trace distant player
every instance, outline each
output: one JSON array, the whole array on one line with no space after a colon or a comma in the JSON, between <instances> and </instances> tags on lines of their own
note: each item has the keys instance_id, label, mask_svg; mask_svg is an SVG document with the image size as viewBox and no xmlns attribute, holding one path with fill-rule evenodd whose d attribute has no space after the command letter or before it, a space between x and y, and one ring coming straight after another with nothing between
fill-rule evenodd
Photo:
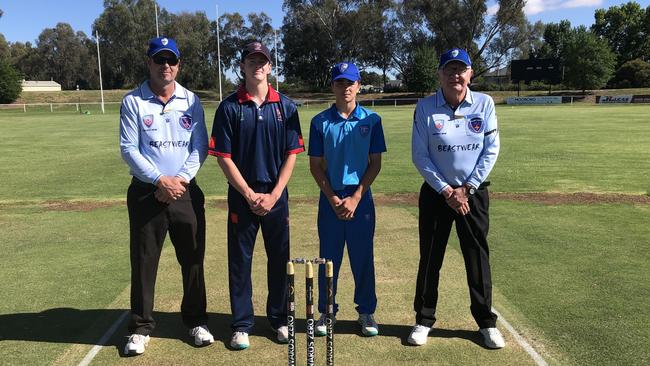
<instances>
[{"instance_id":1,"label":"distant player","mask_svg":"<svg viewBox=\"0 0 650 366\"><path fill-rule=\"evenodd\" d=\"M415 109L412 137L412 161L425 180L421 188L419 199L419 220L420 258L414 303L416 322L407 340L411 345L423 345L436 319L435 315L438 296L439 275L452 225L455 221L466 269L471 301L471 311L487 348L501 348L505 346L504 340L496 325L497 316L491 311L492 299L492 288L487 237L489 225L489 200L486 180L496 161L499 151L499 137L494 102L488 95L471 91L468 86L473 74L470 58L465 50L455 48L441 55L438 70L440 88L435 94L419 101Z\"/></svg>"},{"instance_id":2,"label":"distant player","mask_svg":"<svg viewBox=\"0 0 650 366\"><path fill-rule=\"evenodd\" d=\"M386 149L381 119L377 114L356 103L356 96L360 88L360 75L355 63L343 62L332 67L332 89L337 102L311 120L309 147L310 171L321 190L318 214L318 230L320 242L320 257L332 260L334 265L334 288L336 293L338 276L346 243L355 285L354 301L357 305L358 319L363 336L376 336L379 331L374 315L377 303L374 266L373 245L375 226L375 210L370 188L381 168L381 155ZM316 324L315 334L321 336L326 335L325 312L327 295L325 274L322 268L319 272L319 296L318 309L321 314ZM334 312L338 312L338 304L335 304Z\"/></svg>"}]
</instances>

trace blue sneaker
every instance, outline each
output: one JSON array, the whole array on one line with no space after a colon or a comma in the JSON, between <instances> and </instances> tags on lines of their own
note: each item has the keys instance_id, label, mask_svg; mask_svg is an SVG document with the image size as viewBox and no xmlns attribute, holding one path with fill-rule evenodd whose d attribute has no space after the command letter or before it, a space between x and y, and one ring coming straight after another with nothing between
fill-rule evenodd
<instances>
[{"instance_id":1,"label":"blue sneaker","mask_svg":"<svg viewBox=\"0 0 650 366\"><path fill-rule=\"evenodd\" d=\"M369 337L378 335L378 325L374 319L373 314L359 314L358 322L361 326L362 334Z\"/></svg>"}]
</instances>

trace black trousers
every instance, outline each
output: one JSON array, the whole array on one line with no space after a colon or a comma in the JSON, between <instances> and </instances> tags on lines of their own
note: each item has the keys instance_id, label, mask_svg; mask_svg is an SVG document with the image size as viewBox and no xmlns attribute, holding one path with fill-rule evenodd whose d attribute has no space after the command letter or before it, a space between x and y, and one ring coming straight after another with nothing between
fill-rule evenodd
<instances>
[{"instance_id":1,"label":"black trousers","mask_svg":"<svg viewBox=\"0 0 650 366\"><path fill-rule=\"evenodd\" d=\"M469 198L470 213L464 216L460 215L447 205L443 196L439 194L425 182L421 187L419 201L419 221L420 257L414 304L417 324L432 327L436 320L435 315L438 296L439 275L452 225L455 222L465 266L471 302L471 312L479 328L495 327L497 316L491 311L492 297L492 289L487 238L489 226L489 197L487 187L480 187L474 195Z\"/></svg>"},{"instance_id":2,"label":"black trousers","mask_svg":"<svg viewBox=\"0 0 650 366\"><path fill-rule=\"evenodd\" d=\"M142 182L134 178L128 190L127 197L130 225L131 296L131 319L128 327L130 333L149 335L156 325L153 318L154 292L158 266L163 244L168 231L175 250L177 259L181 267L183 283L183 297L181 305L181 313L184 324L190 328L207 323L205 283L204 279L205 227L204 194L193 179L183 196L169 205L157 200L154 195L156 187Z\"/></svg>"}]
</instances>

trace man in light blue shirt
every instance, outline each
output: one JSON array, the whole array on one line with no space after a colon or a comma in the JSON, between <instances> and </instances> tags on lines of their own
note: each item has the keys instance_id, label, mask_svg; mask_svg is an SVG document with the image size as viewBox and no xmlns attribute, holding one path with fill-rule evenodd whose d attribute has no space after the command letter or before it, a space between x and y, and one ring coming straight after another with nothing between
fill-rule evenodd
<instances>
[{"instance_id":1,"label":"man in light blue shirt","mask_svg":"<svg viewBox=\"0 0 650 366\"><path fill-rule=\"evenodd\" d=\"M409 344L423 345L436 319L435 314L438 296L439 275L452 225L455 221L466 269L471 301L471 311L487 348L502 348L506 344L496 326L497 316L491 311L492 289L487 238L489 223L489 200L486 180L497 159L499 148L499 137L494 102L488 95L471 91L468 87L473 72L470 59L465 50L456 48L446 52L441 56L438 71L440 87L435 94L419 101L415 110L412 135L412 155L413 163L425 180L420 192L419 209L420 258L414 303L416 322L408 339Z\"/></svg>"},{"instance_id":2,"label":"man in light blue shirt","mask_svg":"<svg viewBox=\"0 0 650 366\"><path fill-rule=\"evenodd\" d=\"M321 190L318 217L318 230L320 242L320 257L332 260L334 267L334 297L336 293L338 275L346 242L355 284L354 301L357 305L362 333L366 336L378 335L378 327L373 315L376 307L373 243L375 224L375 212L370 186L381 169L381 153L386 151L381 119L378 115L356 103L356 96L360 87L360 73L353 63L343 62L332 67L332 88L337 102L313 118L311 123L309 144L310 170ZM316 324L315 334L321 336L326 334L325 302L327 298L325 272L321 269L319 273L319 298L318 309L322 315ZM338 309L338 304L334 303L334 314Z\"/></svg>"},{"instance_id":3,"label":"man in light blue shirt","mask_svg":"<svg viewBox=\"0 0 650 366\"><path fill-rule=\"evenodd\" d=\"M127 194L127 203L130 225L131 292L131 319L128 327L130 335L123 353L129 356L143 354L155 325L153 314L154 290L158 265L165 237L168 231L181 267L183 282L182 318L196 346L204 346L213 343L214 339L207 327L206 296L203 265L205 248L205 228L204 195L194 179L207 154L208 143L203 109L199 100L194 94L175 81L180 65L180 53L173 39L164 37L150 39L147 62L150 78L124 97L120 114L120 150L133 178Z\"/></svg>"}]
</instances>

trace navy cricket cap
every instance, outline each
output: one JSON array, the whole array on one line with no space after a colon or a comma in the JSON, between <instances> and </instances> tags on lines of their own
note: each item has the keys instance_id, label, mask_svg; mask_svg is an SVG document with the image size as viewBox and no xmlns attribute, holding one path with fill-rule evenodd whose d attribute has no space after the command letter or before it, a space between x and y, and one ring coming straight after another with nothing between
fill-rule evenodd
<instances>
[{"instance_id":1,"label":"navy cricket cap","mask_svg":"<svg viewBox=\"0 0 650 366\"><path fill-rule=\"evenodd\" d=\"M471 62L469 56L465 50L458 48L454 48L449 50L442 54L440 58L439 69L444 67L448 63L454 61L458 61L463 63L468 66L471 66Z\"/></svg>"},{"instance_id":2,"label":"navy cricket cap","mask_svg":"<svg viewBox=\"0 0 650 366\"><path fill-rule=\"evenodd\" d=\"M360 75L359 71L357 67L354 63L346 62L342 62L337 64L333 67L331 71L332 81L340 79L346 79L354 82L360 80Z\"/></svg>"},{"instance_id":3,"label":"navy cricket cap","mask_svg":"<svg viewBox=\"0 0 650 366\"><path fill-rule=\"evenodd\" d=\"M147 56L151 57L158 53L162 51L169 51L173 53L178 58L180 58L180 52L177 47L176 42L172 38L162 37L152 38L149 42L149 48L147 52Z\"/></svg>"},{"instance_id":4,"label":"navy cricket cap","mask_svg":"<svg viewBox=\"0 0 650 366\"><path fill-rule=\"evenodd\" d=\"M245 45L241 51L241 62L243 62L246 57L253 54L259 53L265 56L270 63L271 61L271 57L268 48L258 41L254 41Z\"/></svg>"}]
</instances>

